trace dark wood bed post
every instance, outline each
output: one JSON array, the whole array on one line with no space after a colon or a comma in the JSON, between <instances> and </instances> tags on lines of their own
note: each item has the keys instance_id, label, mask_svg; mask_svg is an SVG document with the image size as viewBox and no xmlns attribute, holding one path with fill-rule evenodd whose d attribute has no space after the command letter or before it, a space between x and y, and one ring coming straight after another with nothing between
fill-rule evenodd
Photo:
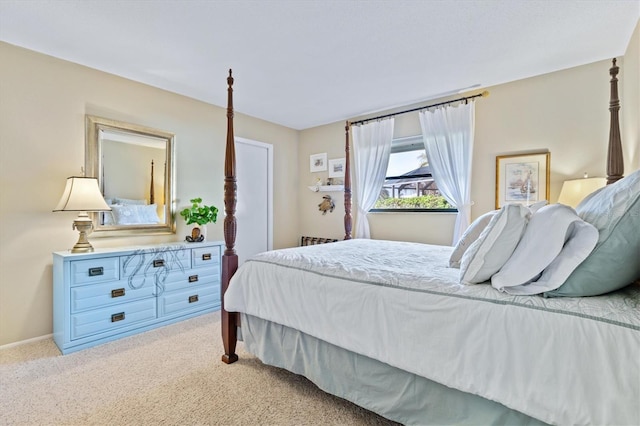
<instances>
[{"instance_id":1,"label":"dark wood bed post","mask_svg":"<svg viewBox=\"0 0 640 426\"><path fill-rule=\"evenodd\" d=\"M225 159L224 202L225 206L224 235L226 248L222 258L221 295L221 314L222 336L225 353L222 357L223 362L229 364L239 360L235 352L237 340L237 332L238 318L236 312L227 312L224 308L224 295L228 287L231 278L238 268L238 257L234 248L236 236L237 225L235 215L237 196L236 171L235 148L233 125L233 82L232 71L230 68L228 79L227 133Z\"/></svg>"},{"instance_id":2,"label":"dark wood bed post","mask_svg":"<svg viewBox=\"0 0 640 426\"><path fill-rule=\"evenodd\" d=\"M346 121L345 132L345 169L344 192L344 204L345 210L344 223L345 235L344 240L350 240L352 237L351 233L352 231L352 220L351 211L352 203L351 188L350 165L350 154L349 137L350 125L349 121Z\"/></svg>"},{"instance_id":3,"label":"dark wood bed post","mask_svg":"<svg viewBox=\"0 0 640 426\"><path fill-rule=\"evenodd\" d=\"M153 204L155 203L154 186L154 162L152 159L151 164L151 168L150 187L150 195L149 204Z\"/></svg>"},{"instance_id":4,"label":"dark wood bed post","mask_svg":"<svg viewBox=\"0 0 640 426\"><path fill-rule=\"evenodd\" d=\"M618 114L620 109L620 103L618 95L617 76L619 68L616 64L616 59L611 60L613 64L610 69L611 81L610 104L609 108L610 112L610 127L608 151L607 162L607 184L613 183L622 178L624 171L624 163L621 143L621 139Z\"/></svg>"}]
</instances>

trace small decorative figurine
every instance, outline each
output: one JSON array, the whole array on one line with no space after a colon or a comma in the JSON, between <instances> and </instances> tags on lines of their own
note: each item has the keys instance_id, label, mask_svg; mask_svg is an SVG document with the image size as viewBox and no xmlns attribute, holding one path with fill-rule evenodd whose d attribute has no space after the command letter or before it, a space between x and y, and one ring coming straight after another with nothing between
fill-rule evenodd
<instances>
[{"instance_id":1,"label":"small decorative figurine","mask_svg":"<svg viewBox=\"0 0 640 426\"><path fill-rule=\"evenodd\" d=\"M334 208L335 208L335 204L330 195L323 195L323 200L318 206L323 215L326 215L327 211L332 212L333 212Z\"/></svg>"}]
</instances>

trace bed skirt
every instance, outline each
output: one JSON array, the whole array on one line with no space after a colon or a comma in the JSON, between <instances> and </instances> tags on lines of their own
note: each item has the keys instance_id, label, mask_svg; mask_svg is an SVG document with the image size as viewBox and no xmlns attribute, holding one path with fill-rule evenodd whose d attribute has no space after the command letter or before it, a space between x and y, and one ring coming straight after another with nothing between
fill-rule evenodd
<instances>
[{"instance_id":1,"label":"bed skirt","mask_svg":"<svg viewBox=\"0 0 640 426\"><path fill-rule=\"evenodd\" d=\"M242 314L242 337L246 350L259 358L263 363L281 368L306 377L324 391L352 402L391 420L405 424L425 425L429 424L484 425L544 425L544 423L492 401L448 387L373 359L346 350L290 328L252 316Z\"/></svg>"}]
</instances>

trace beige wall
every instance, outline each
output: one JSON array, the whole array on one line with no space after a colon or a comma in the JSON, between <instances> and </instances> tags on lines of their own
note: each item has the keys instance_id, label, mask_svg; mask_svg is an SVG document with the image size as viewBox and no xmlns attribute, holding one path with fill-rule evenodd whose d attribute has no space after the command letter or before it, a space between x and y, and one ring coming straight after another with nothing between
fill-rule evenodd
<instances>
[{"instance_id":1,"label":"beige wall","mask_svg":"<svg viewBox=\"0 0 640 426\"><path fill-rule=\"evenodd\" d=\"M66 177L77 174L84 163L84 115L90 114L166 130L176 134L176 190L178 207L186 206L189 199L199 196L223 210L223 179L224 145L226 138L226 110L115 76L6 44L0 43L0 186L0 345L52 333L52 252L72 248L79 234L71 229L74 213L51 213L64 188ZM273 144L274 151L274 248L296 245L297 240L297 131L236 113L234 135ZM179 217L177 235L124 238L92 238L92 243L96 248L182 240L188 232L183 220ZM220 221L208 226L208 238L223 239L222 215ZM211 81L220 90L226 90L226 75Z\"/></svg>"},{"instance_id":2,"label":"beige wall","mask_svg":"<svg viewBox=\"0 0 640 426\"><path fill-rule=\"evenodd\" d=\"M472 179L472 219L495 208L495 158L499 155L543 151L551 151L551 179L550 197L552 202L557 201L563 180L581 177L585 171L592 176L606 176L606 157L609 128L609 77L610 59L591 64L488 88L490 96L476 101L476 121ZM302 131L300 137L299 157L300 177L299 199L301 212L300 231L301 235L337 237L343 235L343 201L337 202L337 210L322 217L316 206L322 196L306 189L317 177L326 178L324 173L309 173L308 154L327 152L329 158L344 157L344 121ZM455 218L453 214L429 213L373 213L369 215L372 239L406 240L436 244L450 244ZM637 27L625 57L619 58L621 102L621 129L627 174L640 167L640 155L638 129L640 95L639 36ZM399 137L421 134L417 113L396 116L394 136Z\"/></svg>"}]
</instances>

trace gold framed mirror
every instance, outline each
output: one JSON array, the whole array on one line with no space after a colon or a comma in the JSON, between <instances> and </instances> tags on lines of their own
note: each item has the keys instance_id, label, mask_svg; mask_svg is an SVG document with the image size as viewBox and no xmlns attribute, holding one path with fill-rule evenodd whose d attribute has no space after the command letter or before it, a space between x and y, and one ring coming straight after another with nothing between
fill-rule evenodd
<instances>
[{"instance_id":1,"label":"gold framed mirror","mask_svg":"<svg viewBox=\"0 0 640 426\"><path fill-rule=\"evenodd\" d=\"M112 208L111 212L94 213L92 218L94 227L92 236L131 236L145 234L170 234L175 232L174 163L173 165L175 134L143 126L90 115L86 115L85 162L86 176L96 177L106 202Z\"/></svg>"}]
</instances>

